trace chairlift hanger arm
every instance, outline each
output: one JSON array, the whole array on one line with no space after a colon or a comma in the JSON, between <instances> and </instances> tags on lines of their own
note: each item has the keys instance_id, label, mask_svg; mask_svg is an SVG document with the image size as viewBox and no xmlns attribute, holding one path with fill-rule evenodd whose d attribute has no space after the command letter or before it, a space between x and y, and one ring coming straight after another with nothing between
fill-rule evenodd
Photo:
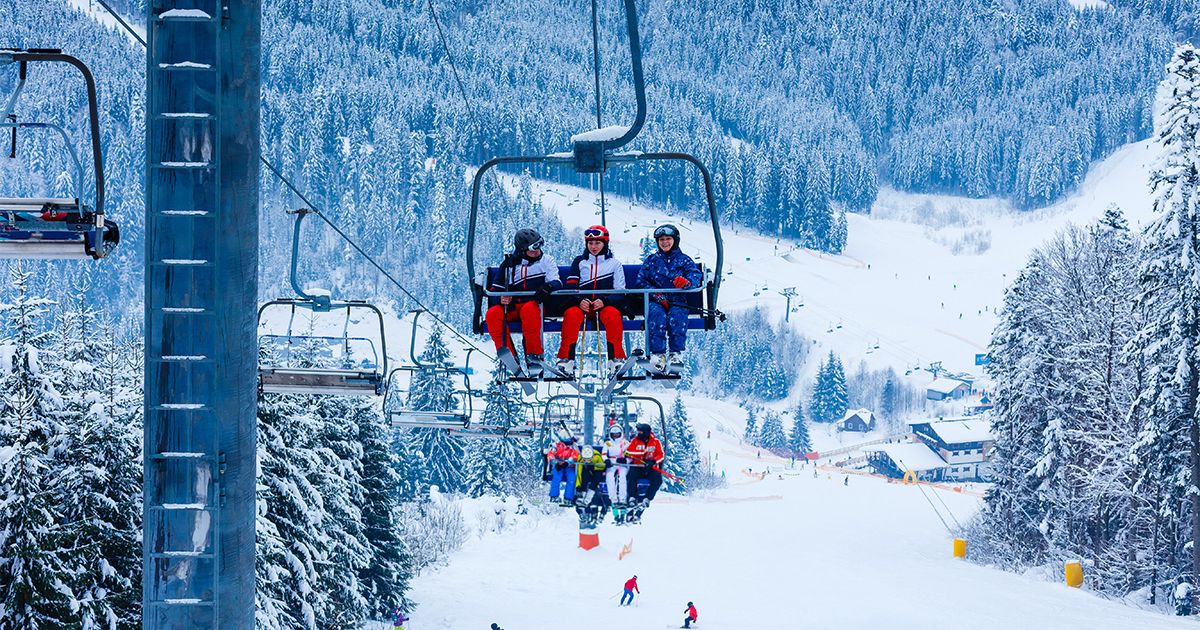
<instances>
[{"instance_id":1,"label":"chairlift hanger arm","mask_svg":"<svg viewBox=\"0 0 1200 630\"><path fill-rule=\"evenodd\" d=\"M597 141L603 151L608 152L624 146L633 141L644 126L647 115L647 100L646 96L638 20L635 0L623 0L631 59L632 75L636 101L636 108L635 119L622 135L616 138Z\"/></svg>"},{"instance_id":2,"label":"chairlift hanger arm","mask_svg":"<svg viewBox=\"0 0 1200 630\"><path fill-rule=\"evenodd\" d=\"M78 69L84 77L88 101L88 109L94 172L96 185L96 198L94 210L98 218L98 225L103 226L104 206L104 176L99 125L96 83L90 70L79 58L56 51L35 49L1 53L0 59L7 59L20 64L22 75L27 62L54 62L65 63ZM10 107L15 105L15 98L13 98Z\"/></svg>"},{"instance_id":3,"label":"chairlift hanger arm","mask_svg":"<svg viewBox=\"0 0 1200 630\"><path fill-rule=\"evenodd\" d=\"M293 290L299 297L314 303L314 310L326 311L331 309L331 296L327 295L321 296L315 296L303 291L298 281L298 270L299 248L303 218L313 211L307 208L300 208L296 210L288 210L287 213L296 215L293 231L292 247L289 279Z\"/></svg>"}]
</instances>

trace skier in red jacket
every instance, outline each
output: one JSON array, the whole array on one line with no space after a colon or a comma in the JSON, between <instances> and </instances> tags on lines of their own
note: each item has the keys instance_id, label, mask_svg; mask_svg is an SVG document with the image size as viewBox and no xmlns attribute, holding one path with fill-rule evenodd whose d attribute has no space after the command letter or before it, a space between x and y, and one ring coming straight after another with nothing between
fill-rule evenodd
<instances>
[{"instance_id":1,"label":"skier in red jacket","mask_svg":"<svg viewBox=\"0 0 1200 630\"><path fill-rule=\"evenodd\" d=\"M697 622L698 618L697 610L692 602L688 602L685 612L685 617L682 628L691 628L693 623Z\"/></svg>"},{"instance_id":2,"label":"skier in red jacket","mask_svg":"<svg viewBox=\"0 0 1200 630\"><path fill-rule=\"evenodd\" d=\"M635 590L639 595L640 593L637 583L637 576L635 575L624 583L624 591L619 605L624 606L632 604ZM626 598L628 598L628 603L626 602Z\"/></svg>"},{"instance_id":3,"label":"skier in red jacket","mask_svg":"<svg viewBox=\"0 0 1200 630\"><path fill-rule=\"evenodd\" d=\"M642 423L637 425L637 433L626 449L626 457L629 461L630 466L627 477L627 482L630 508L627 520L635 523L639 521L641 514L655 497L658 490L662 483L662 463L666 457L661 443L654 435L649 424ZM645 479L645 484L639 483Z\"/></svg>"}]
</instances>

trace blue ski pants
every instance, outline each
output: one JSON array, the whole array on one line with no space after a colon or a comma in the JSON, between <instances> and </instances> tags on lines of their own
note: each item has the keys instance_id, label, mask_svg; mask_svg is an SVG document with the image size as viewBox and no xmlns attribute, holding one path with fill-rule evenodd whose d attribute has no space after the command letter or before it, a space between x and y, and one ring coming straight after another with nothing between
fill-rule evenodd
<instances>
[{"instance_id":1,"label":"blue ski pants","mask_svg":"<svg viewBox=\"0 0 1200 630\"><path fill-rule=\"evenodd\" d=\"M626 605L626 598L628 598L628 603L632 604L634 597L634 592L630 589L625 589L620 601L620 605Z\"/></svg>"},{"instance_id":2,"label":"blue ski pants","mask_svg":"<svg viewBox=\"0 0 1200 630\"><path fill-rule=\"evenodd\" d=\"M649 349L652 354L661 354L667 352L669 334L669 351L674 352L684 352L686 343L688 310L686 306L678 305L671 305L669 309L664 309L662 305L652 301L648 306L646 317L646 323L649 333Z\"/></svg>"},{"instance_id":3,"label":"blue ski pants","mask_svg":"<svg viewBox=\"0 0 1200 630\"><path fill-rule=\"evenodd\" d=\"M567 465L560 468L556 465L552 471L550 484L549 495L552 499L558 497L560 493L560 485L564 486L563 497L568 501L573 501L575 497L575 471L574 466Z\"/></svg>"}]
</instances>

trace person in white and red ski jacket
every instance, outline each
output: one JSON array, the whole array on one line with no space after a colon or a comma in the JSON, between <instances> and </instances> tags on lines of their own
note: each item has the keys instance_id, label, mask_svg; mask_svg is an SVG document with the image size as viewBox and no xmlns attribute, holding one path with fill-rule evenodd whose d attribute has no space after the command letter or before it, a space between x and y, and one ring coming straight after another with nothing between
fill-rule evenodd
<instances>
[{"instance_id":1,"label":"person in white and red ski jacket","mask_svg":"<svg viewBox=\"0 0 1200 630\"><path fill-rule=\"evenodd\" d=\"M543 356L541 303L545 302L555 290L562 288L557 265L551 256L543 251L545 243L539 232L530 228L525 228L517 231L514 240L514 251L505 257L498 269L488 281L488 288L492 291L537 291L536 296L501 296L498 303L488 309L486 315L487 329L498 350L506 347L516 355L507 327L508 322L520 320L527 361L532 371L538 371Z\"/></svg>"},{"instance_id":2,"label":"person in white and red ski jacket","mask_svg":"<svg viewBox=\"0 0 1200 630\"><path fill-rule=\"evenodd\" d=\"M626 451L628 444L620 425L614 423L609 429L609 436L604 445L603 452L607 467L606 472L606 486L611 502L618 507L623 507L628 498L626 481L629 467L626 463Z\"/></svg>"},{"instance_id":3,"label":"person in white and red ski jacket","mask_svg":"<svg viewBox=\"0 0 1200 630\"><path fill-rule=\"evenodd\" d=\"M581 327L587 317L596 317L604 328L608 346L608 355L614 369L618 361L624 361L626 357L622 344L623 331L622 312L625 306L625 296L605 293L601 295L582 293L577 302L566 308L563 317L560 347L557 354L559 371L569 374L573 374L576 345ZM584 231L586 250L572 261L564 287L585 292L589 290L624 290L626 286L623 263L612 254L609 246L610 232L602 225L593 225Z\"/></svg>"}]
</instances>

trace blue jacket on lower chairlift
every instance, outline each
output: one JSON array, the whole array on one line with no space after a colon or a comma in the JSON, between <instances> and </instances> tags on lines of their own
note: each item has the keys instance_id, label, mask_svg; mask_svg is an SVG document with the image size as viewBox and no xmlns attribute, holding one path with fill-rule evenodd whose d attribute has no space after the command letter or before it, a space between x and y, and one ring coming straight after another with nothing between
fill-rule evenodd
<instances>
[{"instance_id":1,"label":"blue jacket on lower chairlift","mask_svg":"<svg viewBox=\"0 0 1200 630\"><path fill-rule=\"evenodd\" d=\"M638 275L638 288L653 288L674 289L674 278L681 276L687 279L690 283L689 289L700 287L704 278L698 266L692 258L685 254L677 246L667 253L656 251L645 259ZM687 305L687 296L683 294L668 294L668 302L673 305Z\"/></svg>"}]
</instances>

